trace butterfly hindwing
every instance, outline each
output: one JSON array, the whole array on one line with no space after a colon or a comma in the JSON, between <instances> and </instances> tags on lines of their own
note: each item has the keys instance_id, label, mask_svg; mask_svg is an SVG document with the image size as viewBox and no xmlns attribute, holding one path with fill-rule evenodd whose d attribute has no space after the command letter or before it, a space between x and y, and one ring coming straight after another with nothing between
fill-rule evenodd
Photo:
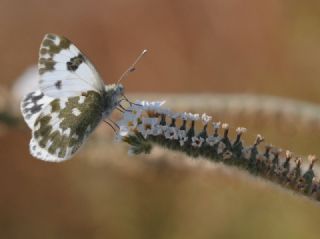
<instances>
[{"instance_id":1,"label":"butterfly hindwing","mask_svg":"<svg viewBox=\"0 0 320 239\"><path fill-rule=\"evenodd\" d=\"M32 134L32 138L30 142L30 150L32 155L37 158L48 161L57 162L63 161L70 158L75 153L76 153L87 137L99 123L102 117L102 110L101 97L96 91L90 91L84 96L80 96L65 98L55 99L43 109L41 113L35 122L35 126Z\"/></svg>"},{"instance_id":2,"label":"butterfly hindwing","mask_svg":"<svg viewBox=\"0 0 320 239\"><path fill-rule=\"evenodd\" d=\"M39 90L30 93L25 96L21 102L21 106L20 104L22 115L30 129L34 129L34 124L44 107L46 107L50 102L54 100L54 99L45 95Z\"/></svg>"},{"instance_id":3,"label":"butterfly hindwing","mask_svg":"<svg viewBox=\"0 0 320 239\"><path fill-rule=\"evenodd\" d=\"M66 38L64 37L52 34L47 34L42 41L39 53L39 60L38 65L40 77L40 90L46 95L55 98L78 96L90 90L100 93L104 91L104 85L101 78L88 58L73 44Z\"/></svg>"}]
</instances>

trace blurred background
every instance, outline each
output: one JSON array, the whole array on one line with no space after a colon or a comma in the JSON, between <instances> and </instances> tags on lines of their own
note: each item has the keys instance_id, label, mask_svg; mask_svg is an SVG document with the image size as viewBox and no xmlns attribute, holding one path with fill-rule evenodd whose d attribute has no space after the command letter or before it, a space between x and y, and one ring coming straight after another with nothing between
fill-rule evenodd
<instances>
[{"instance_id":1,"label":"blurred background","mask_svg":"<svg viewBox=\"0 0 320 239\"><path fill-rule=\"evenodd\" d=\"M175 0L116 0L94 1L0 0L0 79L1 107L10 110L18 106L11 102L11 90L19 76L29 67L37 63L39 45L45 33L50 32L66 36L76 44L92 61L107 83L114 83L144 48L150 51L139 64L136 71L124 82L128 94L142 99L146 97L175 99L184 96L186 100L178 106L172 100L171 107L183 111L191 110L195 112L200 109L213 114L214 119L230 123L234 128L240 125L249 128L246 142L251 143L256 133L262 133L269 142L302 155L313 153L320 155L319 140L319 121L310 120L302 126L300 118L304 115L285 117L281 109L268 114L258 110L250 111L250 106L243 106L244 110L234 112L230 106L217 111L208 105L206 109L198 98L206 102L221 94L248 94L258 96L282 97L312 105L316 108L320 101L320 1L276 0L263 1ZM10 125L0 123L0 238L216 238L319 238L318 225L320 214L319 205L285 191L235 169L209 163L204 160L195 160L159 149L146 156L127 157L127 145L113 143L113 131L103 125L94 134L81 152L73 160L60 164L49 164L32 158L27 151L31 133L24 124Z\"/></svg>"}]
</instances>

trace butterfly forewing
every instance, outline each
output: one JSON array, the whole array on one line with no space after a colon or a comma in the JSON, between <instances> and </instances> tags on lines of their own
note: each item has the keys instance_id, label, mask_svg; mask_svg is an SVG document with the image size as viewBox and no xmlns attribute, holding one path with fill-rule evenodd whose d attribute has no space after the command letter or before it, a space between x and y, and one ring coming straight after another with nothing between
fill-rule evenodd
<instances>
[{"instance_id":1,"label":"butterfly forewing","mask_svg":"<svg viewBox=\"0 0 320 239\"><path fill-rule=\"evenodd\" d=\"M52 34L47 34L42 41L39 53L39 60L38 64L40 77L40 90L46 95L55 98L78 96L87 91L95 91L101 94L104 90L104 85L101 78L88 58L73 44L66 38L64 37Z\"/></svg>"}]
</instances>

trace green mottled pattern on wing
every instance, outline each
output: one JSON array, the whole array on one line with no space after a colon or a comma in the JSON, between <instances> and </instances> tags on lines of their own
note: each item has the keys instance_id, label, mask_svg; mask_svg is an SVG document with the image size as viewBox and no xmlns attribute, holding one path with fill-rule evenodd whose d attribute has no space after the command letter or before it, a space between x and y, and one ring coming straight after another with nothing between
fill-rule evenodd
<instances>
[{"instance_id":1,"label":"green mottled pattern on wing","mask_svg":"<svg viewBox=\"0 0 320 239\"><path fill-rule=\"evenodd\" d=\"M34 137L38 142L40 147L47 148L47 150L50 154L55 155L61 158L68 157L77 151L87 137L98 124L102 117L102 97L97 92L89 91L83 96L69 97L66 101L65 107L61 108L60 101L64 99L56 99L50 103L51 109L51 114L42 113L35 123ZM76 116L73 112L73 109L77 109L78 114ZM79 103L80 97L85 97L84 101ZM52 118L56 117L55 114L58 114L58 120ZM68 149L71 150L71 154L67 155ZM68 131L71 133L63 133Z\"/></svg>"},{"instance_id":2,"label":"green mottled pattern on wing","mask_svg":"<svg viewBox=\"0 0 320 239\"><path fill-rule=\"evenodd\" d=\"M39 74L41 75L48 71L53 71L54 69L54 65L57 63L53 60L53 56L58 53L62 50L64 49L68 49L71 44L71 43L67 38L60 36L59 37L55 35L51 34L47 34L42 43L41 46L39 54L40 55L39 62ZM43 56L45 55L48 54L50 58L44 58ZM55 44L55 39L58 39L59 43Z\"/></svg>"}]
</instances>

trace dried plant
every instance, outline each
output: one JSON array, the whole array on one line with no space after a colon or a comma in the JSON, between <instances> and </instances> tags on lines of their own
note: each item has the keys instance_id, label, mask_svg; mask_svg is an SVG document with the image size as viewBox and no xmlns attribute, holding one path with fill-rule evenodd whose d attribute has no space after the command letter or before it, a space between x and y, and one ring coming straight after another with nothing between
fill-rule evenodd
<instances>
[{"instance_id":1,"label":"dried plant","mask_svg":"<svg viewBox=\"0 0 320 239\"><path fill-rule=\"evenodd\" d=\"M164 102L158 102L139 101L131 105L124 113L122 119L118 121L119 129L117 136L118 140L125 142L130 145L129 154L150 153L153 145L158 145L162 147L181 152L195 158L200 156L216 162L221 162L227 165L235 166L243 169L254 175L259 176L317 200L320 200L320 180L314 169L314 165L317 159L313 154L308 156L309 163L306 168L301 157L294 156L292 152L288 151L283 151L273 146L266 144L263 151L261 150L264 139L261 135L257 135L253 145L245 146L242 140L242 135L246 132L245 128L240 127L236 129L236 136L234 140L229 137L229 126L227 123L213 122L212 117L205 114L180 113L171 111L162 106ZM202 125L201 130L197 130L200 121Z\"/></svg>"}]
</instances>

